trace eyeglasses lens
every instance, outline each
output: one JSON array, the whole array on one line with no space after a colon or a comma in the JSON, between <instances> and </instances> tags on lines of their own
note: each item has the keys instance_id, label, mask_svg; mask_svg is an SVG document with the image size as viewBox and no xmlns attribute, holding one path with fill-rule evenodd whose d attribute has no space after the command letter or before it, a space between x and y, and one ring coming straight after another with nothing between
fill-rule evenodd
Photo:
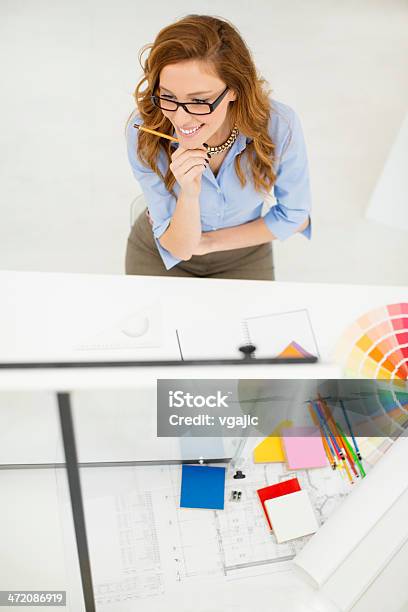
<instances>
[{"instance_id":1,"label":"eyeglasses lens","mask_svg":"<svg viewBox=\"0 0 408 612\"><path fill-rule=\"evenodd\" d=\"M211 110L210 106L205 103L188 103L185 105L190 114L209 114ZM160 108L164 110L173 111L177 110L177 104L171 100L166 100L162 98L154 97L154 104Z\"/></svg>"}]
</instances>

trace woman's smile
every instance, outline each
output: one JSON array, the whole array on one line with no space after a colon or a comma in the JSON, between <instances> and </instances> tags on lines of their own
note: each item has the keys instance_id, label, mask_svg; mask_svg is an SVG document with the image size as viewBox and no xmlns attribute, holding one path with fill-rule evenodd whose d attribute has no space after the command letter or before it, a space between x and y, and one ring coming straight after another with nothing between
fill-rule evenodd
<instances>
[{"instance_id":1,"label":"woman's smile","mask_svg":"<svg viewBox=\"0 0 408 612\"><path fill-rule=\"evenodd\" d=\"M193 136L206 124L202 124L200 125L188 128L184 128L178 127L176 125L176 130L178 130L182 135L183 136L188 138Z\"/></svg>"}]
</instances>

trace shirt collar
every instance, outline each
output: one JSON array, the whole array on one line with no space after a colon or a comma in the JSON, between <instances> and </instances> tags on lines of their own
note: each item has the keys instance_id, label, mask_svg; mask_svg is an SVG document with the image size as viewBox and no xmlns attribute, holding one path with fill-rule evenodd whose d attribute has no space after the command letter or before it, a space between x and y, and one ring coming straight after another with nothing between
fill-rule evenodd
<instances>
[{"instance_id":1,"label":"shirt collar","mask_svg":"<svg viewBox=\"0 0 408 612\"><path fill-rule=\"evenodd\" d=\"M239 133L238 137L235 143L236 147L237 154L238 154L244 150L249 142L253 141L240 132Z\"/></svg>"}]
</instances>

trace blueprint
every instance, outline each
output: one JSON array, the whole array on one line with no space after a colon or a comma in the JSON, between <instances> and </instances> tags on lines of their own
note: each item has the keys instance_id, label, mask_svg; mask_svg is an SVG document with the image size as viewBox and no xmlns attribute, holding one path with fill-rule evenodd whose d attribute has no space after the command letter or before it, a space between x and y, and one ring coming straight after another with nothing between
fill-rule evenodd
<instances>
[{"instance_id":1,"label":"blueprint","mask_svg":"<svg viewBox=\"0 0 408 612\"><path fill-rule=\"evenodd\" d=\"M160 597L180 586L191 587L198 581L220 582L277 571L290 561L312 536L308 536L279 545L269 530L256 491L260 488L296 476L299 480L301 488L308 491L319 522L322 525L352 488L339 472L335 472L329 467L288 473L282 463L254 464L251 459L241 461L241 467L247 478L239 480L232 479L236 467L227 465L224 511L179 508L181 467L176 465L81 469L81 475L95 595L98 611L128 611L137 600ZM69 496L60 482L62 511L67 514L69 509ZM241 490L241 501L232 500L232 490Z\"/></svg>"}]
</instances>

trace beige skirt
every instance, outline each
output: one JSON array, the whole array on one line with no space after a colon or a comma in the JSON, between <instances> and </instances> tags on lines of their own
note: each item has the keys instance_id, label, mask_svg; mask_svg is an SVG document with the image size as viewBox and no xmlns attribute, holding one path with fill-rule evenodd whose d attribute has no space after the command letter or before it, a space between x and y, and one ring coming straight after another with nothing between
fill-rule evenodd
<instances>
[{"instance_id":1,"label":"beige skirt","mask_svg":"<svg viewBox=\"0 0 408 612\"><path fill-rule=\"evenodd\" d=\"M125 261L125 272L129 275L141 275L164 276L221 278L257 280L274 280L274 271L272 249L272 242L256 246L216 252L198 256L194 255L189 260L181 262L167 271L156 245L151 226L144 210L139 216L134 224L128 237Z\"/></svg>"}]
</instances>

